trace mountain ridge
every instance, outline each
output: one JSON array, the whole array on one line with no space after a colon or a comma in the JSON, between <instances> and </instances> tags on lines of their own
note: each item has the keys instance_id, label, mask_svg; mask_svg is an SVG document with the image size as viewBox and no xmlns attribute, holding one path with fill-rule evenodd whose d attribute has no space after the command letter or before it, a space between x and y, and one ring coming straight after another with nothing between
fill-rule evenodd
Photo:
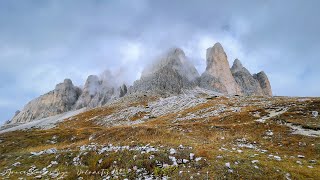
<instances>
[{"instance_id":1,"label":"mountain ridge","mask_svg":"<svg viewBox=\"0 0 320 180\"><path fill-rule=\"evenodd\" d=\"M128 87L124 84L116 88L113 82L113 78L109 75L105 76L108 78L102 78L95 75L89 75L83 88L75 87L71 80L67 79L62 83L58 84L55 89L31 101L20 111L18 111L8 124L20 123L27 122L56 115L73 110L84 108L93 108L102 106L113 99L123 97L127 94L142 93L153 93L162 94L168 96L172 94L179 94L188 89L199 87L227 95L239 95L272 96L271 86L267 76L263 71L253 75L244 67L238 59L235 60L231 69L228 60L227 55L220 43L216 43L213 47L207 49L207 66L205 72L200 76L196 68L190 62L182 49L178 48L172 48L165 54L157 59L153 65L144 69L140 79L136 80L132 86Z\"/></svg>"}]
</instances>

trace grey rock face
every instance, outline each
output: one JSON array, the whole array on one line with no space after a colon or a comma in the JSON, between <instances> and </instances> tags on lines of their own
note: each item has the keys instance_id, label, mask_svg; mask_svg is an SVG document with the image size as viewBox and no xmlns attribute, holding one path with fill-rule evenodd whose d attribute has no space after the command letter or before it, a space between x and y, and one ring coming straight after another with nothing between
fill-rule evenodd
<instances>
[{"instance_id":1,"label":"grey rock face","mask_svg":"<svg viewBox=\"0 0 320 180\"><path fill-rule=\"evenodd\" d=\"M21 112L16 115L11 121L10 123L26 122L51 116L63 113L71 110L76 102L78 98L81 93L81 89L73 85L72 81L70 79L66 79L64 82L57 85L54 90L33 100L26 105Z\"/></svg>"},{"instance_id":2,"label":"grey rock face","mask_svg":"<svg viewBox=\"0 0 320 180\"><path fill-rule=\"evenodd\" d=\"M104 80L100 80L98 76L94 75L90 75L87 79L81 95L77 101L75 107L75 109L80 109L84 107L88 107L91 108L104 105L104 104L110 100L114 93L114 88L109 86Z\"/></svg>"},{"instance_id":3,"label":"grey rock face","mask_svg":"<svg viewBox=\"0 0 320 180\"><path fill-rule=\"evenodd\" d=\"M244 95L250 95L263 96L264 94L261 87L260 88L260 83L254 78L253 77L249 71L244 67L238 59L236 59L233 64L232 68L231 69L232 74L235 79L237 83L240 87Z\"/></svg>"},{"instance_id":4,"label":"grey rock face","mask_svg":"<svg viewBox=\"0 0 320 180\"><path fill-rule=\"evenodd\" d=\"M124 83L120 88L120 93L119 97L122 97L126 95L128 90L127 91L127 87Z\"/></svg>"},{"instance_id":5,"label":"grey rock face","mask_svg":"<svg viewBox=\"0 0 320 180\"><path fill-rule=\"evenodd\" d=\"M220 43L216 43L212 48L208 48L207 51L207 65L206 70L202 75L200 79L200 87L209 88L216 91L227 94L241 94L241 90L232 75L227 57L227 56L221 44Z\"/></svg>"},{"instance_id":6,"label":"grey rock face","mask_svg":"<svg viewBox=\"0 0 320 180\"><path fill-rule=\"evenodd\" d=\"M199 82L199 86L206 89L213 90L217 92L223 93L224 94L228 94L228 91L226 87L220 80L220 79L215 77L208 73L204 72L201 76Z\"/></svg>"},{"instance_id":7,"label":"grey rock face","mask_svg":"<svg viewBox=\"0 0 320 180\"><path fill-rule=\"evenodd\" d=\"M199 75L195 67L190 64L187 59L184 53L181 49L176 48L169 51L165 56L161 58L154 64L150 67L145 69L142 75L140 80L135 81L133 86L130 89L130 93L137 92L148 92L148 91L164 93L171 93L176 94L181 93L181 89L186 89L194 87L197 85L197 79Z\"/></svg>"},{"instance_id":8,"label":"grey rock face","mask_svg":"<svg viewBox=\"0 0 320 180\"><path fill-rule=\"evenodd\" d=\"M267 96L272 96L272 91L270 83L268 78L264 71L259 72L258 74L254 74L253 76L259 83L262 89L264 95Z\"/></svg>"}]
</instances>

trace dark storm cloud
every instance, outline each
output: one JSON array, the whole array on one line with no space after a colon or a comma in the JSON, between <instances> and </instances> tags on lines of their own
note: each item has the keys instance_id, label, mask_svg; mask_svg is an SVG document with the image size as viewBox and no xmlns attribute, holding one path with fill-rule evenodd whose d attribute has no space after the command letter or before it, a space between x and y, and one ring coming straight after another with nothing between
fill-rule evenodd
<instances>
[{"instance_id":1,"label":"dark storm cloud","mask_svg":"<svg viewBox=\"0 0 320 180\"><path fill-rule=\"evenodd\" d=\"M303 1L274 1L268 0L222 1L204 0L200 1L170 0L157 1L145 0L86 1L78 0L56 1L52 0L44 1L25 1L0 1L0 81L0 112L3 120L10 118L16 109L20 109L28 101L52 89L65 78L71 78L77 86L83 84L88 75L101 73L104 69L109 69L118 75L119 81L131 83L138 78L144 66L151 62L154 57L171 47L176 46L183 48L201 74L205 67L205 50L217 41L221 42L228 54L231 64L234 58L239 58L248 69L253 73L263 70L269 75L275 95L320 96L319 74L319 37L320 23L317 19L320 14L317 8L320 4L317 0Z\"/></svg>"}]
</instances>

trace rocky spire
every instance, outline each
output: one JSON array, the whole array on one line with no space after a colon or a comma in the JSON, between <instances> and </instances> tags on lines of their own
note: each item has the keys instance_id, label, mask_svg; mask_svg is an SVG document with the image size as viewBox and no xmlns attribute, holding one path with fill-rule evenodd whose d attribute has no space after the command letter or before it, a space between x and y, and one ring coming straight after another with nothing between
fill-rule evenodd
<instances>
[{"instance_id":1,"label":"rocky spire","mask_svg":"<svg viewBox=\"0 0 320 180\"><path fill-rule=\"evenodd\" d=\"M231 69L232 74L235 79L237 83L240 87L242 91L243 94L247 95L251 95L262 96L264 95L259 83L256 79L254 79L250 72L244 67L240 61L241 60L236 59L233 64L232 68Z\"/></svg>"},{"instance_id":2,"label":"rocky spire","mask_svg":"<svg viewBox=\"0 0 320 180\"><path fill-rule=\"evenodd\" d=\"M268 78L264 71L259 72L258 74L254 74L253 77L259 82L265 96L272 96L272 91L270 83Z\"/></svg>"},{"instance_id":3,"label":"rocky spire","mask_svg":"<svg viewBox=\"0 0 320 180\"><path fill-rule=\"evenodd\" d=\"M240 60L239 59L235 59L235 60L232 66L231 71L233 73L240 71L244 71L244 70L248 72L250 72L245 68L244 68Z\"/></svg>"},{"instance_id":4,"label":"rocky spire","mask_svg":"<svg viewBox=\"0 0 320 180\"><path fill-rule=\"evenodd\" d=\"M75 109L79 109L84 107L88 107L91 108L104 105L105 103L111 99L114 94L114 87L111 87L110 83L104 82L108 79L100 80L98 76L94 75L90 75L87 79L82 93L77 102L75 106Z\"/></svg>"},{"instance_id":5,"label":"rocky spire","mask_svg":"<svg viewBox=\"0 0 320 180\"><path fill-rule=\"evenodd\" d=\"M220 43L216 43L213 47L207 49L206 57L207 59L207 65L206 70L202 75L200 79L200 86L207 88L213 89L226 94L241 94L241 90L232 75L227 57L227 56L221 44Z\"/></svg>"},{"instance_id":6,"label":"rocky spire","mask_svg":"<svg viewBox=\"0 0 320 180\"><path fill-rule=\"evenodd\" d=\"M128 90L127 91L127 87L124 83L120 88L120 93L119 97L122 97L126 95Z\"/></svg>"},{"instance_id":7,"label":"rocky spire","mask_svg":"<svg viewBox=\"0 0 320 180\"><path fill-rule=\"evenodd\" d=\"M100 81L98 76L94 75L89 75L87 79L84 86L83 91L77 102L75 106L76 109L80 109L81 108L86 107L90 104L92 100L100 90L101 88L101 81Z\"/></svg>"},{"instance_id":8,"label":"rocky spire","mask_svg":"<svg viewBox=\"0 0 320 180\"><path fill-rule=\"evenodd\" d=\"M188 60L183 51L179 48L175 48L170 50L164 55L157 60L150 66L145 68L142 74L141 79L136 81L130 89L130 93L137 92L143 92L150 91L164 93L180 93L183 88L189 88L193 87L197 85L196 81L199 75L196 69Z\"/></svg>"}]
</instances>

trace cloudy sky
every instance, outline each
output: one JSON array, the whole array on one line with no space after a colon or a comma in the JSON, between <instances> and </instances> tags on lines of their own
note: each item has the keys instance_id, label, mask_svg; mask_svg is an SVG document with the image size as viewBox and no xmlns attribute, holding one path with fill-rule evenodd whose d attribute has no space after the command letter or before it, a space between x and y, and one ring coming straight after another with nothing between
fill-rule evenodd
<instances>
[{"instance_id":1,"label":"cloudy sky","mask_svg":"<svg viewBox=\"0 0 320 180\"><path fill-rule=\"evenodd\" d=\"M227 52L230 64L237 57L253 74L263 69L269 76L275 95L302 96L320 96L320 62L319 58L320 46L320 10L320 1L316 0L303 1L299 0L252 0L248 1L230 0L163 0L159 1L147 0L110 0L106 1L98 0L47 0L43 1L29 0L22 1L16 0L2 0L0 6L0 122L9 119L17 109L21 109L28 101L53 89L57 83L62 82L64 78L71 78L75 84L81 86L89 74L98 74L107 69L116 74L119 80L130 84L139 77L144 66L151 62L153 58L169 48L178 47L183 49L200 73L204 72L205 64L205 51L217 41L221 42Z\"/></svg>"}]
</instances>

